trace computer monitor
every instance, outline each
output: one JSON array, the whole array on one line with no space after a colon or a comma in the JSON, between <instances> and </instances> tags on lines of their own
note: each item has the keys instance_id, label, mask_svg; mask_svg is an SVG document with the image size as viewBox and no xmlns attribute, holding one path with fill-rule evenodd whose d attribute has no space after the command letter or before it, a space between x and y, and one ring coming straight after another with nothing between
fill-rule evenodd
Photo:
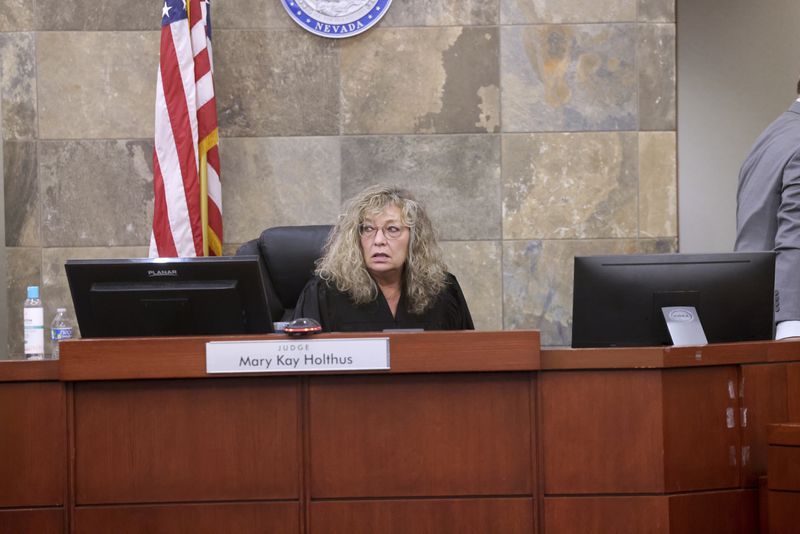
<instances>
[{"instance_id":1,"label":"computer monitor","mask_svg":"<svg viewBox=\"0 0 800 534\"><path fill-rule=\"evenodd\" d=\"M264 267L256 256L236 257L78 260L67 260L65 267L79 328L83 338L159 336L243 334L271 333L273 329L267 299Z\"/></svg>"},{"instance_id":2,"label":"computer monitor","mask_svg":"<svg viewBox=\"0 0 800 534\"><path fill-rule=\"evenodd\" d=\"M672 344L661 307L693 306L696 310L709 343L730 342L773 339L774 326L774 280L775 256L773 252L747 253L622 255L575 257L572 338L572 347L653 346Z\"/></svg>"}]
</instances>

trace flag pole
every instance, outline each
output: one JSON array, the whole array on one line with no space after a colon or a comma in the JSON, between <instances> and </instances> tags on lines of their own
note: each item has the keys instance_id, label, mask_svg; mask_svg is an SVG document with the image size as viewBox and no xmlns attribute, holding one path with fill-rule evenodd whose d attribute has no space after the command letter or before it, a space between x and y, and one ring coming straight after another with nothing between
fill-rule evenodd
<instances>
[{"instance_id":1,"label":"flag pole","mask_svg":"<svg viewBox=\"0 0 800 534\"><path fill-rule=\"evenodd\" d=\"M201 222L202 226L203 256L209 256L209 238L208 234L209 230L208 219L208 192L207 169L207 151L201 148L200 153L200 170L199 168L201 203Z\"/></svg>"}]
</instances>

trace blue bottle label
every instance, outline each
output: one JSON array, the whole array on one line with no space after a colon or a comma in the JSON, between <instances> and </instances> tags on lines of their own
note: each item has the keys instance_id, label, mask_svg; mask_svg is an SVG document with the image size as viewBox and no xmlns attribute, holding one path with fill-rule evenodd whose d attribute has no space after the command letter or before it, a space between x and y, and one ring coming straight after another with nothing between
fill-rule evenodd
<instances>
[{"instance_id":1,"label":"blue bottle label","mask_svg":"<svg viewBox=\"0 0 800 534\"><path fill-rule=\"evenodd\" d=\"M51 328L51 340L56 341L66 339L71 339L73 335L73 327L63 327L59 328Z\"/></svg>"}]
</instances>

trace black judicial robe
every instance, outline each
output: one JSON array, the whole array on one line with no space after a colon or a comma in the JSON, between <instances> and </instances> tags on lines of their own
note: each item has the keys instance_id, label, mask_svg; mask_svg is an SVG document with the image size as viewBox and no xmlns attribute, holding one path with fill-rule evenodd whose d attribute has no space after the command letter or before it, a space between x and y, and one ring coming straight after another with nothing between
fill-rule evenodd
<instances>
[{"instance_id":1,"label":"black judicial robe","mask_svg":"<svg viewBox=\"0 0 800 534\"><path fill-rule=\"evenodd\" d=\"M348 295L338 290L316 276L308 282L298 300L293 317L303 317L317 319L325 332L383 331L387 329L462 330L473 330L474 326L467 304L457 280L452 274L448 273L445 287L428 309L421 314L415 314L408 311L405 292L402 293L396 311L396 316L392 316L388 303L380 291L376 299L362 305L355 305Z\"/></svg>"}]
</instances>

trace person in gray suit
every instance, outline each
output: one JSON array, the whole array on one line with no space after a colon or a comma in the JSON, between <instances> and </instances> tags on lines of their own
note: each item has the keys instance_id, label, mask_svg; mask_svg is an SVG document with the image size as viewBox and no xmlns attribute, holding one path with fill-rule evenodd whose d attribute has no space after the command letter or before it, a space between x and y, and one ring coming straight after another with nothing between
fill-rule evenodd
<instances>
[{"instance_id":1,"label":"person in gray suit","mask_svg":"<svg viewBox=\"0 0 800 534\"><path fill-rule=\"evenodd\" d=\"M800 97L790 107L762 132L741 167L737 197L737 234L735 251L776 251L775 291L776 295L776 339L800 336ZM800 80L796 91L800 94Z\"/></svg>"}]
</instances>

